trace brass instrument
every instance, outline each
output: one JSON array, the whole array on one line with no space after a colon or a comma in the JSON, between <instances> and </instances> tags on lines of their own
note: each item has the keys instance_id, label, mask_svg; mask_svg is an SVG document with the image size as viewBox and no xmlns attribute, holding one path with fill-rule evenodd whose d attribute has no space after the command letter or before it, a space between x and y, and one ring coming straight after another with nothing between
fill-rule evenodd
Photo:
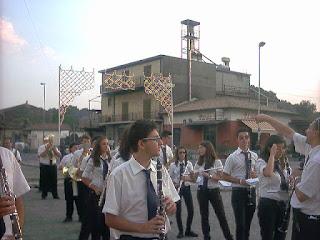
<instances>
[{"instance_id":1,"label":"brass instrument","mask_svg":"<svg viewBox=\"0 0 320 240\"><path fill-rule=\"evenodd\" d=\"M7 176L5 168L3 166L1 156L0 159L0 197L7 196L9 196L15 198L15 196L11 190L10 190L7 178ZM18 240L22 240L22 233L19 221L19 217L16 208L14 212L14 213L9 214L12 226L12 232L14 239Z\"/></svg>"},{"instance_id":2,"label":"brass instrument","mask_svg":"<svg viewBox=\"0 0 320 240\"><path fill-rule=\"evenodd\" d=\"M81 176L79 175L80 167L81 162L83 158L85 158L89 156L89 153L86 153L84 156L77 159L75 165L71 162L66 166L64 166L62 170L62 174L65 176L69 176L72 180L77 181L81 181ZM85 147L89 148L89 146L84 146L83 150Z\"/></svg>"}]
</instances>

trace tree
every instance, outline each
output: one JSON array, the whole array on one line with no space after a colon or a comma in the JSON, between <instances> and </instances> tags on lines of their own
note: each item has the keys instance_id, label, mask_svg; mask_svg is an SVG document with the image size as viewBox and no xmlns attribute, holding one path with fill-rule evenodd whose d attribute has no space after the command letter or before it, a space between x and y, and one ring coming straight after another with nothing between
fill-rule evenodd
<instances>
[{"instance_id":1,"label":"tree","mask_svg":"<svg viewBox=\"0 0 320 240\"><path fill-rule=\"evenodd\" d=\"M316 105L308 100L304 100L297 104L294 105L295 109L301 117L308 120L312 120L314 117L316 113Z\"/></svg>"}]
</instances>

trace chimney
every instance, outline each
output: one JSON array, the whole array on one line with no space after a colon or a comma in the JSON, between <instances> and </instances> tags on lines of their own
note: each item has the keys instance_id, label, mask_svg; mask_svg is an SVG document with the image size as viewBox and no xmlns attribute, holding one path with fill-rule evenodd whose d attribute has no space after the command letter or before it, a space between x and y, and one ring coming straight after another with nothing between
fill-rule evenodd
<instances>
[{"instance_id":1,"label":"chimney","mask_svg":"<svg viewBox=\"0 0 320 240\"><path fill-rule=\"evenodd\" d=\"M229 64L230 62L230 58L226 57L222 57L221 59L225 66L229 68L230 68Z\"/></svg>"}]
</instances>

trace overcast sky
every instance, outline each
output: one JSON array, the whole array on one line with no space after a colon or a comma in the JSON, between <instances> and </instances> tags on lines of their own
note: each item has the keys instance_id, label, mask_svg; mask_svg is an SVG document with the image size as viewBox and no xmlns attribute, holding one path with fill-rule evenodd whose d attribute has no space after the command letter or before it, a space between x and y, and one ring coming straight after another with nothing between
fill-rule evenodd
<instances>
[{"instance_id":1,"label":"overcast sky","mask_svg":"<svg viewBox=\"0 0 320 240\"><path fill-rule=\"evenodd\" d=\"M102 76L96 71L160 54L180 57L181 29L181 20L190 19L200 22L200 51L205 55L217 63L221 63L221 57L229 57L232 70L251 74L251 84L258 85L258 42L263 41L267 43L261 50L261 87L276 92L278 97L294 103L307 99L316 104L320 111L320 25L319 2L307 0L301 1L274 0L263 1L255 0L249 1L241 0L208 1L170 0L155 1L109 0L59 0L51 1L29 0L0 0L1 17L0 21L1 41L0 84L0 108L21 104L28 100L30 104L43 107L43 87L39 84L46 81L47 87L46 107L58 107L58 67L60 63L64 68L85 69L89 71L95 70L95 89L84 93L73 102L80 108L88 107L88 100L98 96ZM93 107L100 108L99 103L93 103Z\"/></svg>"}]
</instances>

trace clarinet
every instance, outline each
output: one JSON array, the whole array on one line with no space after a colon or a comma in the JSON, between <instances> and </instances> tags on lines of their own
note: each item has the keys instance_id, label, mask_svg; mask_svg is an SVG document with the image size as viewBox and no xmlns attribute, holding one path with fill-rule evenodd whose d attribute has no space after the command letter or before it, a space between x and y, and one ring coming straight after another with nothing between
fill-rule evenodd
<instances>
[{"instance_id":1,"label":"clarinet","mask_svg":"<svg viewBox=\"0 0 320 240\"><path fill-rule=\"evenodd\" d=\"M15 197L15 196L11 191L8 183L6 171L4 167L3 166L0 170L0 197L8 196L16 198ZM12 226L12 231L14 239L18 240L22 240L22 234L19 222L19 217L17 212L15 208L15 210L14 213L9 214Z\"/></svg>"},{"instance_id":2,"label":"clarinet","mask_svg":"<svg viewBox=\"0 0 320 240\"><path fill-rule=\"evenodd\" d=\"M164 202L164 196L162 186L162 180L163 182L162 175L162 165L160 161L160 158L157 158L157 187L158 193L159 203L157 211L157 214L166 218ZM166 236L165 235L165 227L164 225L161 229L162 232L159 235L159 240L164 240Z\"/></svg>"},{"instance_id":3,"label":"clarinet","mask_svg":"<svg viewBox=\"0 0 320 240\"><path fill-rule=\"evenodd\" d=\"M284 214L280 227L279 226L278 231L284 234L286 234L287 233L290 219L291 204L290 203L291 199L295 189L295 184L294 184L291 192L287 202ZM285 158L285 166L287 170L287 175L289 176L291 173L289 163L287 158Z\"/></svg>"},{"instance_id":4,"label":"clarinet","mask_svg":"<svg viewBox=\"0 0 320 240\"><path fill-rule=\"evenodd\" d=\"M252 191L253 187L251 185L247 188L248 192L248 205L250 206L254 205L254 198L253 200L254 196L252 195ZM249 171L248 175L250 179L251 177L251 170L252 166L251 153L249 153L248 166L247 172L248 171Z\"/></svg>"},{"instance_id":5,"label":"clarinet","mask_svg":"<svg viewBox=\"0 0 320 240\"><path fill-rule=\"evenodd\" d=\"M278 231L284 234L287 233L290 219L291 204L290 203L292 196L294 192L295 188L293 188L286 205L285 211L280 227L279 226Z\"/></svg>"}]
</instances>

